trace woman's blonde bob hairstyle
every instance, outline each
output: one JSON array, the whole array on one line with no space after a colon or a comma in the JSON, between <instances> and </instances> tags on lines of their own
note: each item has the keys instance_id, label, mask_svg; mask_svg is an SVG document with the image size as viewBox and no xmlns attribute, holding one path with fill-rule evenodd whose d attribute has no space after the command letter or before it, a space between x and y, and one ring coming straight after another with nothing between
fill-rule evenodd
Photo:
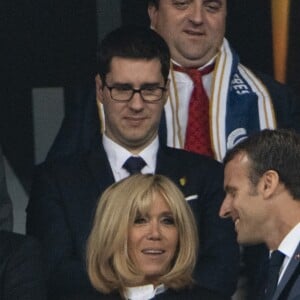
<instances>
[{"instance_id":1,"label":"woman's blonde bob hairstyle","mask_svg":"<svg viewBox=\"0 0 300 300\"><path fill-rule=\"evenodd\" d=\"M178 233L178 243L176 255L167 273L158 278L158 282L170 288L177 290L192 284L192 273L197 259L198 241L198 236L196 224L193 214L182 193L171 180L164 176L160 175L146 175L138 174L122 180L114 184L104 191L100 199L96 210L93 227L88 239L87 248L87 268L89 277L92 284L95 288L103 293L108 293L118 290L122 295L126 287L141 285L145 277L133 263L127 252L128 229L133 225L137 215L146 214L155 200L154 194L159 194L164 198L172 213Z\"/></svg>"}]
</instances>

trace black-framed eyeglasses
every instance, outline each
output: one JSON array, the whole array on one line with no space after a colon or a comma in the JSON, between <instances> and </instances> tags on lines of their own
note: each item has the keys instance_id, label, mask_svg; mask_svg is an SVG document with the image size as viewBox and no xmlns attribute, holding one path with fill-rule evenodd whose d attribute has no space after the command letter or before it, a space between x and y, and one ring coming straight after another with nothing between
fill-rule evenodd
<instances>
[{"instance_id":1,"label":"black-framed eyeglasses","mask_svg":"<svg viewBox=\"0 0 300 300\"><path fill-rule=\"evenodd\" d=\"M162 98L164 93L167 89L166 87L156 86L146 86L139 89L135 89L129 86L108 86L105 82L104 86L109 90L111 98L116 101L121 102L129 102L132 98L135 93L139 93L144 102L150 102L148 103L160 101Z\"/></svg>"}]
</instances>

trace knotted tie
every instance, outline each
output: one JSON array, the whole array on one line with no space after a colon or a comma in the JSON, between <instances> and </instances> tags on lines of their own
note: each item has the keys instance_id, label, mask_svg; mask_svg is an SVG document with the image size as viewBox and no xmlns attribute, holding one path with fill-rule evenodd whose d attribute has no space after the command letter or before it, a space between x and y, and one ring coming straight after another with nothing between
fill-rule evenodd
<instances>
[{"instance_id":1,"label":"knotted tie","mask_svg":"<svg viewBox=\"0 0 300 300\"><path fill-rule=\"evenodd\" d=\"M123 169L124 167L129 173L131 175L138 173L140 173L142 168L146 165L145 161L140 157L136 157L132 156L128 158L123 165Z\"/></svg>"},{"instance_id":2,"label":"knotted tie","mask_svg":"<svg viewBox=\"0 0 300 300\"><path fill-rule=\"evenodd\" d=\"M194 89L193 89L189 105L189 113L185 141L184 149L193 152L206 155L213 156L213 152L211 146L210 132L209 115L209 100L203 86L202 80L202 76L209 73L213 71L214 67L214 64L208 66L201 71L197 69L191 68L183 68L173 64L173 69L176 71L183 72L189 75L192 80L194 84Z\"/></svg>"},{"instance_id":3,"label":"knotted tie","mask_svg":"<svg viewBox=\"0 0 300 300\"><path fill-rule=\"evenodd\" d=\"M277 250L273 251L269 260L268 274L267 287L266 285L265 295L265 299L267 300L271 299L276 289L278 281L279 276L279 272L285 256L282 252L281 252Z\"/></svg>"}]
</instances>

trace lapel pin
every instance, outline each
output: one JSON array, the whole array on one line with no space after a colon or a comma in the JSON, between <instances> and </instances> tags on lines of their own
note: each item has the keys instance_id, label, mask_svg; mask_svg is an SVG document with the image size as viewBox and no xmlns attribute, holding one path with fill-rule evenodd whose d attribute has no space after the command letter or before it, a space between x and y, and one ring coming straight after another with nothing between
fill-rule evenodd
<instances>
[{"instance_id":1,"label":"lapel pin","mask_svg":"<svg viewBox=\"0 0 300 300\"><path fill-rule=\"evenodd\" d=\"M186 184L186 177L183 177L179 179L179 182L182 187L184 187Z\"/></svg>"},{"instance_id":2,"label":"lapel pin","mask_svg":"<svg viewBox=\"0 0 300 300\"><path fill-rule=\"evenodd\" d=\"M296 261L297 260L300 260L300 253L297 253L295 256Z\"/></svg>"}]
</instances>

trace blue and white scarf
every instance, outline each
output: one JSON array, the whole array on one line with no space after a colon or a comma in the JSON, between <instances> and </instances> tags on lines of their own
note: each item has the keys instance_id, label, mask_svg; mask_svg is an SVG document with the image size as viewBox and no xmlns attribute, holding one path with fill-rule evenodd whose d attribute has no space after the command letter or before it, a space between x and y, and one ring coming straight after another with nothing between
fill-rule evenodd
<instances>
[{"instance_id":1,"label":"blue and white scarf","mask_svg":"<svg viewBox=\"0 0 300 300\"><path fill-rule=\"evenodd\" d=\"M277 127L271 98L266 88L260 80L247 68L239 63L239 58L235 52L231 49L226 39L225 39L216 60L216 65L213 76L212 92L212 96L210 100L210 123L212 142L216 160L221 160L225 156L226 151L248 136L252 133L267 128L273 129Z\"/></svg>"}]
</instances>

